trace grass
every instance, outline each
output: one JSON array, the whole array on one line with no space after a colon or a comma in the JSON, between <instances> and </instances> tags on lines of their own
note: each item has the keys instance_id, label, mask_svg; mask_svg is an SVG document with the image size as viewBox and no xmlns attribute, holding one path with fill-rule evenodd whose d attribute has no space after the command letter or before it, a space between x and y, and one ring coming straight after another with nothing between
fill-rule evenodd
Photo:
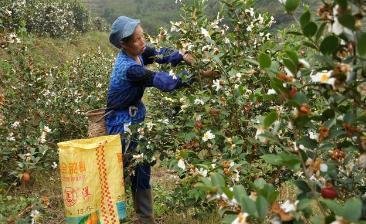
<instances>
[{"instance_id":1,"label":"grass","mask_svg":"<svg viewBox=\"0 0 366 224\"><path fill-rule=\"evenodd\" d=\"M60 224L65 223L64 207L63 202L60 178L58 170L53 170L46 172L36 172L31 174L31 181L26 185L22 184L13 186L9 189L0 189L1 194L0 201L0 223L6 222L11 223L30 223L30 212L36 209L42 213L42 218L39 223L50 224ZM186 212L182 213L175 212L175 208L168 207L165 201L173 191L176 185L177 177L171 172L162 167L154 166L152 181L154 200L154 213L158 224L196 224L200 223L215 224L221 222L217 213L207 214L203 217L195 218L191 212L191 208L187 208ZM127 196L127 209L128 217L133 219L134 214L130 190L127 189L126 198Z\"/></svg>"},{"instance_id":2,"label":"grass","mask_svg":"<svg viewBox=\"0 0 366 224\"><path fill-rule=\"evenodd\" d=\"M94 31L81 35L77 35L73 37L69 40L65 39L56 39L48 37L34 37L32 38L26 37L30 54L35 62L48 67L56 66L60 66L66 62L75 59L81 55L87 53L91 50L99 48L104 52L111 53L111 54L115 52L114 48L109 42L107 33ZM15 46L13 48L11 46L7 49L0 48L0 55L2 59L6 60L10 60L10 54L15 54L19 47Z\"/></svg>"}]
</instances>

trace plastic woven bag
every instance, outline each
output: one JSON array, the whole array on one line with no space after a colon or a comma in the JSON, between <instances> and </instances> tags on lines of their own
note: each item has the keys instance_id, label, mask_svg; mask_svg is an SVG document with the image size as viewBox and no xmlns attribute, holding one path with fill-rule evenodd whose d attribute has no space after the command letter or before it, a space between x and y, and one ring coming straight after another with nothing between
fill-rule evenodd
<instances>
[{"instance_id":1,"label":"plastic woven bag","mask_svg":"<svg viewBox=\"0 0 366 224\"><path fill-rule=\"evenodd\" d=\"M126 217L125 191L123 173L123 166L120 135L111 135L94 138L75 140L58 143L60 168L63 196L66 212L66 222L69 224L79 223L96 224L119 224L119 220L124 220Z\"/></svg>"}]
</instances>

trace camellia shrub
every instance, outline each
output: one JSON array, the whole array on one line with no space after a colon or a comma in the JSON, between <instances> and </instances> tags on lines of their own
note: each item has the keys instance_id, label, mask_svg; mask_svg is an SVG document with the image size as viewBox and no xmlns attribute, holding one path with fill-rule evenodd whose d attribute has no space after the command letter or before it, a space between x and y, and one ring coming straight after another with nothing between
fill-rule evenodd
<instances>
[{"instance_id":1,"label":"camellia shrub","mask_svg":"<svg viewBox=\"0 0 366 224\"><path fill-rule=\"evenodd\" d=\"M195 201L204 204L211 200L220 208L226 223L258 223L270 220L274 223L286 222L301 223L357 223L365 219L366 144L365 59L366 34L362 25L365 3L358 1L339 0L322 2L316 12L305 5L299 19L294 14L301 2L297 0L280 1L287 13L294 16L295 26L277 33L268 32L274 20L270 15L259 13L253 8L253 1L226 0L221 2L221 8L216 18L208 18L205 12L206 1L183 1L182 21L172 22L171 32L161 29L159 36L150 40L159 47L174 46L183 51L189 51L195 56L195 62L187 71L197 80L190 87L175 93L160 93L152 90L149 99L149 112L152 120L139 130L141 140L146 137L145 147L140 147L140 153L150 158L153 154L167 159L169 166L177 169L185 184L196 187L186 189L186 197L179 202ZM172 69L172 73L188 79L183 66L174 67L162 66L158 69ZM296 188L297 194L286 198L278 196L285 186ZM201 75L206 70L217 71L208 75Z\"/></svg>"},{"instance_id":2,"label":"camellia shrub","mask_svg":"<svg viewBox=\"0 0 366 224\"><path fill-rule=\"evenodd\" d=\"M17 182L17 178L32 180L30 173L35 170L57 169L58 159L56 143L62 141L87 137L87 119L85 113L90 110L105 107L107 85L113 62L113 56L96 48L67 63L54 67L49 67L34 60L29 49L32 45L31 36L27 36L24 40L19 37L15 39L5 39L4 50L8 53L6 59L0 60L0 135L3 140L0 143L1 150L0 155L0 172L2 183L10 183Z\"/></svg>"},{"instance_id":3,"label":"camellia shrub","mask_svg":"<svg viewBox=\"0 0 366 224\"><path fill-rule=\"evenodd\" d=\"M0 18L2 29L5 29L9 31L15 31L24 26L29 32L54 37L67 37L73 34L86 32L92 28L92 25L89 11L78 1L59 0L55 1L45 0L39 0L33 1L23 0L17 1L5 0L0 2L1 9L0 14Z\"/></svg>"}]
</instances>

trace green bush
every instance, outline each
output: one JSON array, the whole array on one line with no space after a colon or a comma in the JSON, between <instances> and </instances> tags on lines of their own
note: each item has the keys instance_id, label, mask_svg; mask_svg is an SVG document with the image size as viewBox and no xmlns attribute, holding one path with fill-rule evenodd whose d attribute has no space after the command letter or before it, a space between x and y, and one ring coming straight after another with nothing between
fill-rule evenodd
<instances>
[{"instance_id":1,"label":"green bush","mask_svg":"<svg viewBox=\"0 0 366 224\"><path fill-rule=\"evenodd\" d=\"M26 1L27 0L17 1L4 0L0 4L2 10L0 16L3 28L12 31L16 31L21 27L25 26L28 31L41 35L45 35L53 37L66 37L76 33L84 33L91 29L91 21L89 12L79 1L69 0L60 0L54 1L48 0Z\"/></svg>"}]
</instances>

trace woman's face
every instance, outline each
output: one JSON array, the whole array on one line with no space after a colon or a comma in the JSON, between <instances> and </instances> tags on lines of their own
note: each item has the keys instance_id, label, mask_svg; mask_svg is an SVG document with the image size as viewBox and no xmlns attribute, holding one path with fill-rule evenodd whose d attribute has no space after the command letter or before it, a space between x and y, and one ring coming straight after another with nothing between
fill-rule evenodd
<instances>
[{"instance_id":1,"label":"woman's face","mask_svg":"<svg viewBox=\"0 0 366 224\"><path fill-rule=\"evenodd\" d=\"M131 39L127 42L123 43L122 44L123 49L129 54L133 56L136 56L142 54L145 48L145 42L144 33L142 27L139 25L138 25L135 30L133 34Z\"/></svg>"}]
</instances>

